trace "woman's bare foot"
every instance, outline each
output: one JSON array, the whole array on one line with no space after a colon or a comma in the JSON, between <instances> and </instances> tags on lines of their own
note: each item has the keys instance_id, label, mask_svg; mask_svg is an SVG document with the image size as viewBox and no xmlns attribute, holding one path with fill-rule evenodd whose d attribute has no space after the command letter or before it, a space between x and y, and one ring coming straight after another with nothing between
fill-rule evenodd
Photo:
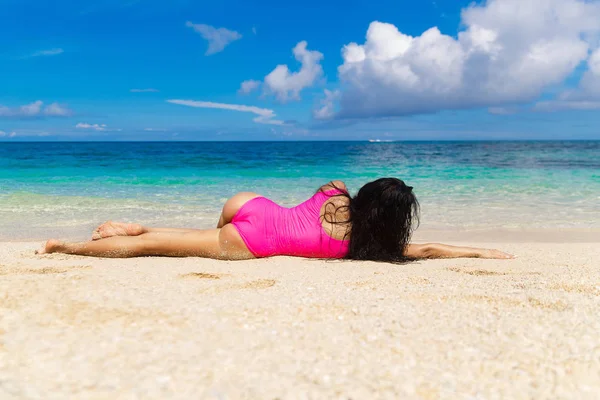
<instances>
[{"instance_id":1,"label":"woman's bare foot","mask_svg":"<svg viewBox=\"0 0 600 400\"><path fill-rule=\"evenodd\" d=\"M137 236L145 233L145 229L142 225L138 224L123 223L119 222L109 221L99 226L93 233L92 236L92 240L97 240L110 237L117 236Z\"/></svg>"},{"instance_id":2,"label":"woman's bare foot","mask_svg":"<svg viewBox=\"0 0 600 400\"><path fill-rule=\"evenodd\" d=\"M46 242L46 243L43 248L39 249L41 250L36 250L35 254L50 254L58 251L63 245L64 244L60 241L55 239L51 239Z\"/></svg>"},{"instance_id":3,"label":"woman's bare foot","mask_svg":"<svg viewBox=\"0 0 600 400\"><path fill-rule=\"evenodd\" d=\"M512 259L516 258L514 255L503 252L498 250L492 249L485 249L481 251L480 258L491 259Z\"/></svg>"}]
</instances>

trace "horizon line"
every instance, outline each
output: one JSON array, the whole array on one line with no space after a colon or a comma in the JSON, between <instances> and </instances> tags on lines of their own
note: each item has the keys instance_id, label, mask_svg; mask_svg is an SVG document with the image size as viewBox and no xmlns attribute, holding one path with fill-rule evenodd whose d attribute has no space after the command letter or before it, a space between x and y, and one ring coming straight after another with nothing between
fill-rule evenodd
<instances>
[{"instance_id":1,"label":"horizon line","mask_svg":"<svg viewBox=\"0 0 600 400\"><path fill-rule=\"evenodd\" d=\"M290 143L305 142L309 143L322 142L341 142L364 143L370 143L374 145L378 145L394 143L419 142L599 142L600 138L596 139L412 139L390 140L383 140L375 142L371 139L341 139L287 140L59 140L22 140L0 139L0 143L196 143L194 142L203 143Z\"/></svg>"}]
</instances>

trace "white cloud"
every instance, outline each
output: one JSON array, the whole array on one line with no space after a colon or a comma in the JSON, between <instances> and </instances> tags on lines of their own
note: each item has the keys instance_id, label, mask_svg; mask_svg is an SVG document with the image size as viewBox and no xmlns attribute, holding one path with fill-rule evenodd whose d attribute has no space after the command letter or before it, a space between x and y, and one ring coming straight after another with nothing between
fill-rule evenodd
<instances>
[{"instance_id":1,"label":"white cloud","mask_svg":"<svg viewBox=\"0 0 600 400\"><path fill-rule=\"evenodd\" d=\"M55 117L66 117L73 114L72 110L55 103L50 104L44 107L44 103L40 100L18 107L12 107L0 106L0 117L17 118Z\"/></svg>"},{"instance_id":2,"label":"white cloud","mask_svg":"<svg viewBox=\"0 0 600 400\"><path fill-rule=\"evenodd\" d=\"M70 116L72 115L72 111L69 109L60 105L57 103L52 103L45 108L43 112L44 115L49 116L65 117Z\"/></svg>"},{"instance_id":3,"label":"white cloud","mask_svg":"<svg viewBox=\"0 0 600 400\"><path fill-rule=\"evenodd\" d=\"M42 108L43 102L38 100L32 103L25 105L19 107L18 112L19 115L25 117L31 117L36 116L40 114Z\"/></svg>"},{"instance_id":4,"label":"white cloud","mask_svg":"<svg viewBox=\"0 0 600 400\"><path fill-rule=\"evenodd\" d=\"M248 94L256 89L260 88L261 83L260 81L254 80L247 80L243 82L242 83L240 89L239 88L238 93L243 94Z\"/></svg>"},{"instance_id":5,"label":"white cloud","mask_svg":"<svg viewBox=\"0 0 600 400\"><path fill-rule=\"evenodd\" d=\"M83 123L79 123L74 127L77 129L82 129L100 131L105 131L118 132L122 131L122 129L110 128L105 124L95 124Z\"/></svg>"},{"instance_id":6,"label":"white cloud","mask_svg":"<svg viewBox=\"0 0 600 400\"><path fill-rule=\"evenodd\" d=\"M284 125L284 121L273 119L277 116L274 111L270 109L266 109L253 106L219 103L201 101L187 100L167 100L169 103L199 108L204 108L221 109L252 113L258 115L252 120L255 122L264 124L279 125Z\"/></svg>"},{"instance_id":7,"label":"white cloud","mask_svg":"<svg viewBox=\"0 0 600 400\"><path fill-rule=\"evenodd\" d=\"M546 88L563 82L588 56L600 33L600 3L580 0L490 0L480 4L473 4L462 11L462 24L465 28L455 37L442 34L435 26L416 37L403 34L393 25L374 21L368 28L365 44L350 43L343 48L344 63L337 69L343 89L340 100L340 110L335 116L342 118L390 116L434 112L441 110L480 107L494 107L536 101Z\"/></svg>"},{"instance_id":8,"label":"white cloud","mask_svg":"<svg viewBox=\"0 0 600 400\"><path fill-rule=\"evenodd\" d=\"M77 129L90 129L98 131L105 131L107 126L104 124L93 124L83 123L79 123L74 127Z\"/></svg>"},{"instance_id":9,"label":"white cloud","mask_svg":"<svg viewBox=\"0 0 600 400\"><path fill-rule=\"evenodd\" d=\"M13 131L10 132L6 131L0 131L0 137L13 138L18 136L21 137L47 137L52 135L50 132L36 129L19 129L19 132Z\"/></svg>"},{"instance_id":10,"label":"white cloud","mask_svg":"<svg viewBox=\"0 0 600 400\"><path fill-rule=\"evenodd\" d=\"M307 50L307 41L301 41L293 48L293 53L297 61L301 62L301 67L299 71L291 73L287 65L279 65L270 73L264 78L264 89L267 94L273 93L279 101L300 100L300 92L304 89L313 85L317 79L321 77L323 72L320 62L323 58L323 54L317 51L313 51Z\"/></svg>"},{"instance_id":11,"label":"white cloud","mask_svg":"<svg viewBox=\"0 0 600 400\"><path fill-rule=\"evenodd\" d=\"M14 131L9 133L4 131L0 130L0 137L7 137L11 138L16 136L17 135Z\"/></svg>"},{"instance_id":12,"label":"white cloud","mask_svg":"<svg viewBox=\"0 0 600 400\"><path fill-rule=\"evenodd\" d=\"M154 93L159 92L159 90L154 88L146 88L142 89L131 89L130 92L135 93Z\"/></svg>"},{"instance_id":13,"label":"white cloud","mask_svg":"<svg viewBox=\"0 0 600 400\"><path fill-rule=\"evenodd\" d=\"M216 28L212 26L203 24L195 24L190 21L186 21L186 26L191 28L196 32L200 34L204 39L208 41L208 48L205 55L211 55L223 51L226 46L233 42L242 38L242 35L235 31L232 31L225 28Z\"/></svg>"},{"instance_id":14,"label":"white cloud","mask_svg":"<svg viewBox=\"0 0 600 400\"><path fill-rule=\"evenodd\" d=\"M566 90L559 94L556 99L548 101L542 101L535 104L534 109L536 111L584 110L595 110L600 109L600 48L596 48L591 54L587 61L587 69L583 75L577 87L573 89Z\"/></svg>"},{"instance_id":15,"label":"white cloud","mask_svg":"<svg viewBox=\"0 0 600 400\"><path fill-rule=\"evenodd\" d=\"M64 50L61 48L53 48L51 49L38 51L29 55L29 56L23 58L29 58L43 56L53 56L58 55L64 53Z\"/></svg>"},{"instance_id":16,"label":"white cloud","mask_svg":"<svg viewBox=\"0 0 600 400\"><path fill-rule=\"evenodd\" d=\"M339 90L332 91L324 89L325 98L321 100L321 107L313 111L313 117L316 119L326 119L330 118L334 115L335 111L335 101L339 98L340 94Z\"/></svg>"},{"instance_id":17,"label":"white cloud","mask_svg":"<svg viewBox=\"0 0 600 400\"><path fill-rule=\"evenodd\" d=\"M293 48L293 53L297 61L301 62L301 67L299 71L295 72L290 72L288 65L279 65L264 78L263 93L269 95L274 94L279 101L284 102L291 100L300 100L300 92L304 89L312 86L323 74L323 70L320 62L323 58L323 54L317 51L311 51L307 49L307 41L301 41ZM257 88L260 81L251 80L243 82L240 91L242 93L246 93ZM245 84L250 90L244 91Z\"/></svg>"}]
</instances>

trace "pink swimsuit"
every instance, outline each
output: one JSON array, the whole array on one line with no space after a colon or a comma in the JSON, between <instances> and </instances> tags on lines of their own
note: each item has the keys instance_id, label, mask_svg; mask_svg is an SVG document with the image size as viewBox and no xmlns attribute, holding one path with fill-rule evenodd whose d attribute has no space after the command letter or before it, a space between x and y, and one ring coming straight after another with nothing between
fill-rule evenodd
<instances>
[{"instance_id":1,"label":"pink swimsuit","mask_svg":"<svg viewBox=\"0 0 600 400\"><path fill-rule=\"evenodd\" d=\"M264 197L257 197L245 203L232 219L232 223L237 229L249 250L257 258L280 255L319 258L342 258L347 254L349 241L338 240L331 237L325 232L321 224L321 207L330 196L341 193L337 188L323 192L318 192L305 202L293 208L285 208Z\"/></svg>"}]
</instances>

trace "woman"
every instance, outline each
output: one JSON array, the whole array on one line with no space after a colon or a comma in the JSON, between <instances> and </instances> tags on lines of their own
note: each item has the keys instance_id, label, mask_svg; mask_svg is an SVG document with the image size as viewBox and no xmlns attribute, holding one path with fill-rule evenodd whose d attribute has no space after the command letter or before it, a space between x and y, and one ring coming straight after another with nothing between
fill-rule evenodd
<instances>
[{"instance_id":1,"label":"woman","mask_svg":"<svg viewBox=\"0 0 600 400\"><path fill-rule=\"evenodd\" d=\"M242 260L280 255L320 258L339 258L393 262L402 262L413 259L470 257L508 259L514 256L495 250L450 246L438 244L408 244L418 216L419 206L411 187L397 178L382 178L364 185L354 197L350 196L343 182L333 181L323 186L308 200L293 208L284 208L266 198L254 193L240 193L226 201L216 229L208 230L161 228L148 228L138 224L108 222L95 229L91 242L77 243L66 243L50 239L39 253L59 253L116 258L150 256L168 256L179 257L192 256L228 260Z\"/></svg>"}]
</instances>

